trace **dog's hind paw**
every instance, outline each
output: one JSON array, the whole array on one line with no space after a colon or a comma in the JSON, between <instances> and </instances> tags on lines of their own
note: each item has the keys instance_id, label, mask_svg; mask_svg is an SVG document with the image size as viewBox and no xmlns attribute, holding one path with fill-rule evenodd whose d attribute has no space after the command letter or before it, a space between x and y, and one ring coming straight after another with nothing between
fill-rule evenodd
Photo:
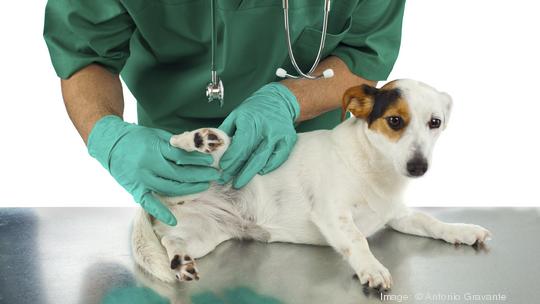
<instances>
[{"instance_id":1,"label":"dog's hind paw","mask_svg":"<svg viewBox=\"0 0 540 304\"><path fill-rule=\"evenodd\" d=\"M175 273L177 280L182 281L186 281L199 280L199 274L194 260L188 255L175 255L171 261L170 267Z\"/></svg>"},{"instance_id":2,"label":"dog's hind paw","mask_svg":"<svg viewBox=\"0 0 540 304\"><path fill-rule=\"evenodd\" d=\"M209 154L214 152L223 147L224 149L229 143L229 137L221 130L213 128L203 128L172 136L170 140L170 145L189 151L197 151Z\"/></svg>"}]
</instances>

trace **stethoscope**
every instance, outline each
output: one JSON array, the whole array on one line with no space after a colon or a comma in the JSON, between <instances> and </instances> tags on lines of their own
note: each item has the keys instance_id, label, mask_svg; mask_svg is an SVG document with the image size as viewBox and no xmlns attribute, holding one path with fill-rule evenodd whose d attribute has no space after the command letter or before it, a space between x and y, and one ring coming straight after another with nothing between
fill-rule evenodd
<instances>
[{"instance_id":1,"label":"stethoscope","mask_svg":"<svg viewBox=\"0 0 540 304\"><path fill-rule=\"evenodd\" d=\"M283 78L288 78L297 79L301 78L313 80L324 78L331 78L334 74L332 69L325 69L322 74L316 75L312 74L317 67L320 61L324 47L327 30L328 18L330 10L330 0L325 0L322 32L317 56L309 71L305 74L299 67L295 59L292 47L289 24L289 16L288 12L289 8L289 0L283 0L284 20L285 31L287 39L288 53L292 64L298 74L297 76L288 74L286 70L282 68L278 68L276 71L276 76ZM211 82L207 85L206 94L208 101L219 100L221 106L223 106L224 92L224 87L222 81L217 73L215 65L215 25L214 0L211 0L211 22L212 28L211 51L212 60L211 61Z\"/></svg>"}]
</instances>

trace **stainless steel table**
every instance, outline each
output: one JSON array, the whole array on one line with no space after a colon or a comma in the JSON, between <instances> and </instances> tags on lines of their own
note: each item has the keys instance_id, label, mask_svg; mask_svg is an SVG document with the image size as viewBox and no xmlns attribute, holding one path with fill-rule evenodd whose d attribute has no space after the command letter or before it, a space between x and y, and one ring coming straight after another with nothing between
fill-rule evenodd
<instances>
[{"instance_id":1,"label":"stainless steel table","mask_svg":"<svg viewBox=\"0 0 540 304\"><path fill-rule=\"evenodd\" d=\"M370 238L371 250L392 273L395 287L389 292L382 294L365 289L353 277L352 269L330 248L325 247L230 241L219 246L213 253L199 261L201 280L193 283L166 284L157 282L134 267L130 254L129 241L131 221L135 208L58 208L14 209L0 209L0 303L235 303L272 303L382 303L538 303L540 296L538 277L540 273L540 209L529 208L525 209L500 208L486 209L453 208L425 210L446 221L477 223L488 228L495 234L493 239L485 249L452 245L431 239L409 236L386 229Z\"/></svg>"}]
</instances>

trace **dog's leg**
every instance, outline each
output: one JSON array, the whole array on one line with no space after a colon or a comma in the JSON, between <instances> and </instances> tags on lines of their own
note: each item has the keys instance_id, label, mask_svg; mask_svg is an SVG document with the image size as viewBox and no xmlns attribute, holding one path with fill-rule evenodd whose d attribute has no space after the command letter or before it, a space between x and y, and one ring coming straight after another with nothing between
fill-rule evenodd
<instances>
[{"instance_id":1,"label":"dog's leg","mask_svg":"<svg viewBox=\"0 0 540 304\"><path fill-rule=\"evenodd\" d=\"M169 143L173 146L190 152L197 151L202 153L209 154L213 157L213 162L212 167L219 168L219 162L222 156L227 149L230 143L230 139L226 133L218 129L212 128L203 128L195 130L183 132L185 133L171 136ZM156 193L155 195L164 203L168 205L176 205L188 199L192 199L198 197L199 193L188 196L184 196L170 197L162 196Z\"/></svg>"},{"instance_id":2,"label":"dog's leg","mask_svg":"<svg viewBox=\"0 0 540 304\"><path fill-rule=\"evenodd\" d=\"M210 252L220 243L231 238L219 229L217 224L213 223L210 218L199 213L176 214L182 219L174 230L167 227L161 230L161 243L165 248L170 261L170 266L179 281L190 281L199 279L199 275L195 260L196 259L204 256ZM230 144L230 138L223 131L213 128L203 128L172 136L170 140L171 145L189 152L196 151L203 153L212 155L214 161L212 166L218 168L219 160ZM182 204L186 199L186 196L169 198L165 197L159 197L162 201L170 205Z\"/></svg>"},{"instance_id":3,"label":"dog's leg","mask_svg":"<svg viewBox=\"0 0 540 304\"><path fill-rule=\"evenodd\" d=\"M371 252L366 238L357 227L354 223L352 216L349 212L332 212L330 209L325 212L318 212L314 211L312 214L312 219L328 242L336 250L348 261L358 276L362 284L368 284L369 287L387 289L391 288L392 280L390 273L374 256Z\"/></svg>"},{"instance_id":4,"label":"dog's leg","mask_svg":"<svg viewBox=\"0 0 540 304\"><path fill-rule=\"evenodd\" d=\"M162 244L165 248L170 261L170 268L175 272L176 278L180 281L185 281L198 280L199 278L198 270L195 264L194 258L184 252L186 252L186 244L184 240L180 238L173 236L164 236L161 240Z\"/></svg>"},{"instance_id":5,"label":"dog's leg","mask_svg":"<svg viewBox=\"0 0 540 304\"><path fill-rule=\"evenodd\" d=\"M185 132L184 133L172 136L170 140L170 144L175 147L183 149L189 152L194 151L198 151L202 153L210 154L213 156L214 160L213 166L217 168L221 157L228 147L230 143L230 139L227 134L220 130L215 128L203 128Z\"/></svg>"},{"instance_id":6,"label":"dog's leg","mask_svg":"<svg viewBox=\"0 0 540 304\"><path fill-rule=\"evenodd\" d=\"M457 223L444 223L427 214L417 211L409 211L409 212L388 222L388 225L394 229L403 233L426 237L430 237L436 239L441 239L449 243L458 244L465 244L470 245L483 243L490 238L491 234L488 230L478 225Z\"/></svg>"},{"instance_id":7,"label":"dog's leg","mask_svg":"<svg viewBox=\"0 0 540 304\"><path fill-rule=\"evenodd\" d=\"M196 259L200 258L211 252L219 244L231 238L228 234L223 231L209 216L202 215L196 212L181 213L179 225L173 229L167 228L159 231L163 233L161 237L161 243L166 250L170 263L170 267L179 281L187 281L198 280L200 275L196 265Z\"/></svg>"}]
</instances>

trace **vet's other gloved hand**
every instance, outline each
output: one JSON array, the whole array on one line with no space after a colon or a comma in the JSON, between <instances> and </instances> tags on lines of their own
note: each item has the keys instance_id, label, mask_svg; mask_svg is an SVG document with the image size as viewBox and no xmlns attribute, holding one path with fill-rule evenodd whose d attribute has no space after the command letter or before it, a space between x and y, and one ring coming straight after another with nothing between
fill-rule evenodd
<instances>
[{"instance_id":1,"label":"vet's other gloved hand","mask_svg":"<svg viewBox=\"0 0 540 304\"><path fill-rule=\"evenodd\" d=\"M169 143L171 134L166 131L144 127L124 122L121 118L112 115L103 117L95 124L88 138L88 153L95 158L105 167L121 186L123 186L146 211L164 223L174 226L177 222L173 214L151 192L155 192L167 196L180 196L205 191L209 186L209 182L219 179L221 175L216 169L209 167L213 161L212 156L196 152L189 152L173 147Z\"/></svg>"},{"instance_id":2,"label":"vet's other gloved hand","mask_svg":"<svg viewBox=\"0 0 540 304\"><path fill-rule=\"evenodd\" d=\"M220 161L220 166L223 171L221 182L228 182L234 176L233 187L238 188L245 186L257 173L264 174L268 173L279 167L287 158L297 139L294 123L300 113L300 108L296 98L288 88L279 83L271 83L262 87L231 112L219 128L232 137L232 142Z\"/></svg>"}]
</instances>

